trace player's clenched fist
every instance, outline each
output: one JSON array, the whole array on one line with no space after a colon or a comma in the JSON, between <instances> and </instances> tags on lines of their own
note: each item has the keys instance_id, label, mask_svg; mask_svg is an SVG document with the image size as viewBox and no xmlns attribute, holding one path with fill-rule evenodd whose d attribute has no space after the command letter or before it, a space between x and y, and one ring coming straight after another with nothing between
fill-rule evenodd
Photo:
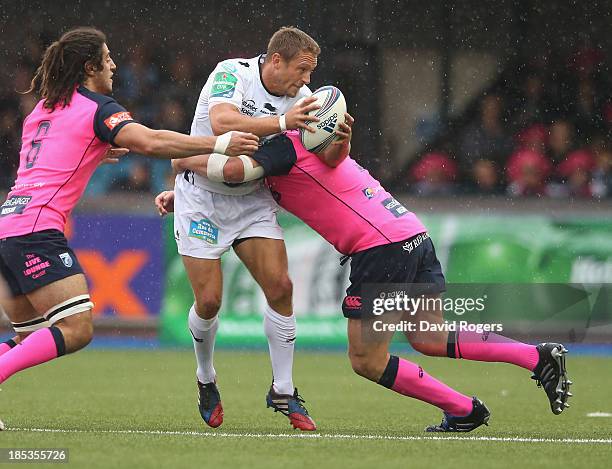
<instances>
[{"instance_id":1,"label":"player's clenched fist","mask_svg":"<svg viewBox=\"0 0 612 469\"><path fill-rule=\"evenodd\" d=\"M286 128L290 130L302 128L314 133L316 131L307 125L305 121L318 122L318 118L308 114L308 112L319 109L319 105L314 103L318 100L316 97L311 96L305 98L294 105L285 115Z\"/></svg>"},{"instance_id":2,"label":"player's clenched fist","mask_svg":"<svg viewBox=\"0 0 612 469\"><path fill-rule=\"evenodd\" d=\"M218 137L218 141L227 135L230 134L229 140L225 149L225 151L218 151L218 153L222 153L228 156L251 155L258 149L259 137L253 134L235 131L229 132ZM217 146L215 146L215 150L217 150Z\"/></svg>"}]
</instances>

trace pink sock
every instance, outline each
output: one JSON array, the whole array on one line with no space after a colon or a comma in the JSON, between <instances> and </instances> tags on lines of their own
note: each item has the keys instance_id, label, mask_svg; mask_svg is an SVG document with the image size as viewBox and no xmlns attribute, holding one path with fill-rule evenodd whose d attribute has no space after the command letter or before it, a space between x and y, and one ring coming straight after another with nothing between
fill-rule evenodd
<instances>
[{"instance_id":1,"label":"pink sock","mask_svg":"<svg viewBox=\"0 0 612 469\"><path fill-rule=\"evenodd\" d=\"M473 408L472 399L456 391L424 372L421 367L413 363L391 355L387 368L379 381L380 384L406 396L412 397L432 404L440 408L444 411L454 416L465 416L471 413Z\"/></svg>"},{"instance_id":2,"label":"pink sock","mask_svg":"<svg viewBox=\"0 0 612 469\"><path fill-rule=\"evenodd\" d=\"M539 359L539 354L535 346L518 342L508 338L492 333L479 333L467 331L457 331L455 342L455 357L464 359L491 362L502 362L514 364L532 371L535 369Z\"/></svg>"},{"instance_id":3,"label":"pink sock","mask_svg":"<svg viewBox=\"0 0 612 469\"><path fill-rule=\"evenodd\" d=\"M51 360L59 356L64 354L64 341L63 336L59 328L52 326L51 328L39 329L30 335L20 344L14 347L0 356L0 384L17 372L22 370Z\"/></svg>"},{"instance_id":4,"label":"pink sock","mask_svg":"<svg viewBox=\"0 0 612 469\"><path fill-rule=\"evenodd\" d=\"M8 342L9 341L0 343L0 356L12 349L11 344L10 346Z\"/></svg>"}]
</instances>

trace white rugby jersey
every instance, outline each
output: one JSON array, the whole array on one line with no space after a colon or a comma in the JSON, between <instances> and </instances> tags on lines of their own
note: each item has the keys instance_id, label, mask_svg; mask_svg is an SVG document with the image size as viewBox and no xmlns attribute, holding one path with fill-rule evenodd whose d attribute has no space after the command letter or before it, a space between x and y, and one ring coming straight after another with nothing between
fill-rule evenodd
<instances>
[{"instance_id":1,"label":"white rugby jersey","mask_svg":"<svg viewBox=\"0 0 612 469\"><path fill-rule=\"evenodd\" d=\"M295 97L279 96L270 93L264 86L261 78L260 67L265 58L265 54L248 59L229 59L219 63L209 77L200 94L191 127L191 135L204 136L213 136L209 115L209 109L220 103L228 103L237 107L242 114L253 117L267 117L286 113L301 98L313 94L305 84ZM196 185L212 192L230 195L244 195L253 191L262 184L262 180L230 185L223 183L212 182L205 178L191 173L190 178Z\"/></svg>"}]
</instances>

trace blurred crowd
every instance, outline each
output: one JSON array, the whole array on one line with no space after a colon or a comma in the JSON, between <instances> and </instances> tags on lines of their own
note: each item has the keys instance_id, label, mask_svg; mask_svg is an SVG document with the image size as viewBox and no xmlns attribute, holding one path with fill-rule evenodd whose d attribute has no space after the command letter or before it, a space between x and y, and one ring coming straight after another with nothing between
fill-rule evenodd
<instances>
[{"instance_id":1,"label":"blurred crowd","mask_svg":"<svg viewBox=\"0 0 612 469\"><path fill-rule=\"evenodd\" d=\"M542 56L528 65L512 72L511 78L482 97L478 112L432 150L416 159L402 188L424 196L466 194L601 198L612 197L612 86L607 76L604 56L598 48L584 47L568 57L554 61ZM118 68L114 82L115 98L145 125L188 133L197 98L208 75L218 60L231 56L250 56L250 52L239 50L225 51L224 56L170 53L174 45L134 42L114 52ZM33 94L20 94L15 91L27 90L49 37L29 37L23 51L0 74L0 192L9 189L14 181L21 142L21 123L39 99ZM170 165L166 160L152 160L132 155L116 165L104 165L97 170L87 190L88 195L96 196L118 191L154 193L172 185Z\"/></svg>"},{"instance_id":2,"label":"blurred crowd","mask_svg":"<svg viewBox=\"0 0 612 469\"><path fill-rule=\"evenodd\" d=\"M603 53L596 48L586 47L555 63L547 57L541 57L522 69L514 82L506 82L481 98L479 112L448 140L418 158L410 169L409 184L418 195L451 195L461 193L490 195L595 198L612 197L612 87L606 73Z\"/></svg>"},{"instance_id":3,"label":"blurred crowd","mask_svg":"<svg viewBox=\"0 0 612 469\"><path fill-rule=\"evenodd\" d=\"M114 97L140 122L153 128L163 128L188 133L190 128L192 115L200 90L215 62L213 56L209 62L198 62L195 55L165 56L163 51L151 44L147 47L135 45L128 48L120 54L114 54L118 69L114 79ZM0 86L0 192L8 190L14 182L21 143L21 128L23 120L32 110L39 98L34 93L21 94L16 91L27 90L43 52L43 44L48 44L50 40L32 38L27 45L27 52L16 59L9 81ZM87 195L96 196L118 191L156 192L174 184L169 179L171 175L170 163L166 160L155 160L131 154L116 165L101 165L94 175L87 189Z\"/></svg>"}]
</instances>

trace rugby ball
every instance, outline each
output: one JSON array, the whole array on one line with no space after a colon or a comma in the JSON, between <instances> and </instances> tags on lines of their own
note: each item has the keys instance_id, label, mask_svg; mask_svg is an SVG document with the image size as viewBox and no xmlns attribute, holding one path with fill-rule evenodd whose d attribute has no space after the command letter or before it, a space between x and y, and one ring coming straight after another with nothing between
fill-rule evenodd
<instances>
[{"instance_id":1,"label":"rugby ball","mask_svg":"<svg viewBox=\"0 0 612 469\"><path fill-rule=\"evenodd\" d=\"M335 131L339 129L339 125L345 122L345 114L347 110L345 98L339 89L333 86L325 86L316 90L312 96L317 98L316 104L321 108L312 111L308 114L320 118L319 122L306 121L306 124L315 129L314 134L304 129L300 129L300 138L302 143L306 149L314 153L318 153L324 151L336 138Z\"/></svg>"}]
</instances>

